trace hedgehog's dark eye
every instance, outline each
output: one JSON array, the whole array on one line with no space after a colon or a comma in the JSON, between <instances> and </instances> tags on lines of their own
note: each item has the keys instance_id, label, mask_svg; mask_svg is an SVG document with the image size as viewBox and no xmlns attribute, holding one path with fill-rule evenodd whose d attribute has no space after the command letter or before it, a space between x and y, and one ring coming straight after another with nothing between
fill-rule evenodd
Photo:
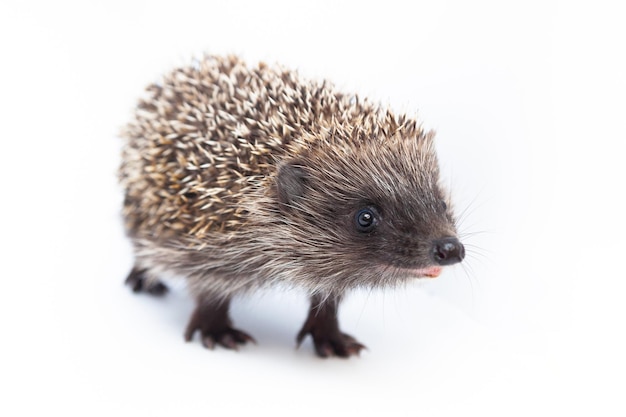
<instances>
[{"instance_id":1,"label":"hedgehog's dark eye","mask_svg":"<svg viewBox=\"0 0 626 417\"><path fill-rule=\"evenodd\" d=\"M377 224L378 220L376 210L372 207L368 207L360 210L356 213L355 221L356 227L358 231L364 233L368 233L372 231Z\"/></svg>"},{"instance_id":2,"label":"hedgehog's dark eye","mask_svg":"<svg viewBox=\"0 0 626 417\"><path fill-rule=\"evenodd\" d=\"M447 206L446 202L442 200L441 202L441 206L443 211L447 211L448 206Z\"/></svg>"}]
</instances>

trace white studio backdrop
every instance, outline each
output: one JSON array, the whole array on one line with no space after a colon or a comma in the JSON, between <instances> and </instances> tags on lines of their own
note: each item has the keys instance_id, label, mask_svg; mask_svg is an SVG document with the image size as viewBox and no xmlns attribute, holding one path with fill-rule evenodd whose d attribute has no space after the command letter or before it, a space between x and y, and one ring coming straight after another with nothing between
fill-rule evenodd
<instances>
[{"instance_id":1,"label":"white studio backdrop","mask_svg":"<svg viewBox=\"0 0 626 417\"><path fill-rule=\"evenodd\" d=\"M451 1L389 2L93 2L3 2L0 6L0 110L2 125L2 241L3 290L0 294L2 415L173 415L221 413L267 415L455 415L479 412L484 415L547 415L576 411L586 414L624 415L624 274L618 265L624 256L624 116L625 112L624 13L616 2L473 2ZM340 88L387 103L397 112L418 113L426 128L435 129L443 174L452 191L470 253L464 265L449 269L439 279L408 286L405 290L353 294L341 309L341 325L370 348L358 359L325 361L315 358L309 341L295 351L295 335L306 314L306 296L297 292L271 291L236 301L233 313L237 325L254 335L260 343L235 353L220 349L208 353L197 343L183 344L182 332L194 304L180 284L162 301L132 294L121 284L133 261L130 246L124 236L119 215L122 197L115 178L121 142L117 137L143 88L165 71L203 53L237 53L250 62L279 62L309 77L330 79Z\"/></svg>"}]
</instances>

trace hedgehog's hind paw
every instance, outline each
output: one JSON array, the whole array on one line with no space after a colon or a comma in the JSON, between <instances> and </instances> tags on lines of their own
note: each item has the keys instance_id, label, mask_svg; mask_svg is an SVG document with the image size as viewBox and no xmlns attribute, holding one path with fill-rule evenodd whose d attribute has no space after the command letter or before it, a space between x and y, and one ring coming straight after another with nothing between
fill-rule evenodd
<instances>
[{"instance_id":1,"label":"hedgehog's hind paw","mask_svg":"<svg viewBox=\"0 0 626 417\"><path fill-rule=\"evenodd\" d=\"M134 293L145 292L157 296L164 296L168 291L168 287L160 281L148 280L145 275L147 269L141 269L135 266L131 271L125 281L125 284L130 286Z\"/></svg>"}]
</instances>

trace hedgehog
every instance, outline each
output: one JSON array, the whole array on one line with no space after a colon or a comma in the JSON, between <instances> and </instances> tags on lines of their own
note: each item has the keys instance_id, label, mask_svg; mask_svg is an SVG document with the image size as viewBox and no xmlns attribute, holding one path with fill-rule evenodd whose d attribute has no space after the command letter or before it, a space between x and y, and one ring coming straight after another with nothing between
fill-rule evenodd
<instances>
[{"instance_id":1,"label":"hedgehog","mask_svg":"<svg viewBox=\"0 0 626 417\"><path fill-rule=\"evenodd\" d=\"M182 277L197 304L183 335L189 342L197 332L204 347L211 349L218 345L231 349L255 340L247 333L234 327L228 311L233 297L276 285L303 288L311 299L308 315L296 338L297 346L310 334L318 357L358 355L365 345L340 330L337 314L342 297L351 289L393 287L416 279L439 277L443 267L463 261L465 250L458 238L449 194L441 184L433 132L424 130L416 118L397 114L380 104L338 91L330 82L303 79L297 71L263 63L250 67L238 56L205 56L170 72L159 81L147 87L122 135L124 140L119 179L125 194L122 217L134 250L135 263L125 282L136 292L163 294L169 288L161 281L164 276Z\"/></svg>"}]
</instances>

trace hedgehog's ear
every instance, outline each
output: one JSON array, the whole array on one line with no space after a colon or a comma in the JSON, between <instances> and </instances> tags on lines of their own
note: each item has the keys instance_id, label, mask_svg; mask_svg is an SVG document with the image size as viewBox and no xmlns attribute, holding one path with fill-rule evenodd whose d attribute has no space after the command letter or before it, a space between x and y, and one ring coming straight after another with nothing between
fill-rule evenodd
<instances>
[{"instance_id":1,"label":"hedgehog's ear","mask_svg":"<svg viewBox=\"0 0 626 417\"><path fill-rule=\"evenodd\" d=\"M277 180L276 182L278 198L281 205L288 206L298 200L304 195L308 181L308 174L303 164L297 161L290 161L290 162L280 165L278 169Z\"/></svg>"}]
</instances>

